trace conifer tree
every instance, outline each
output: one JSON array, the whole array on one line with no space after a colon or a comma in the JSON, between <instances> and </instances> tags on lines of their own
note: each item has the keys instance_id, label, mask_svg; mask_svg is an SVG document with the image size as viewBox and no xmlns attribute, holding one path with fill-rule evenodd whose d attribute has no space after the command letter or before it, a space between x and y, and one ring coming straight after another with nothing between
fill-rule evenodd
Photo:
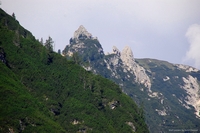
<instances>
[{"instance_id":1,"label":"conifer tree","mask_svg":"<svg viewBox=\"0 0 200 133\"><path fill-rule=\"evenodd\" d=\"M43 38L41 38L40 42L43 46L44 42L43 44Z\"/></svg>"},{"instance_id":2,"label":"conifer tree","mask_svg":"<svg viewBox=\"0 0 200 133\"><path fill-rule=\"evenodd\" d=\"M51 37L49 36L50 37L46 40L45 45L45 46L51 53L53 50L53 43L54 43Z\"/></svg>"},{"instance_id":3,"label":"conifer tree","mask_svg":"<svg viewBox=\"0 0 200 133\"><path fill-rule=\"evenodd\" d=\"M72 59L75 63L80 65L81 63L81 59L78 54L77 52L73 53L72 58Z\"/></svg>"},{"instance_id":4,"label":"conifer tree","mask_svg":"<svg viewBox=\"0 0 200 133\"><path fill-rule=\"evenodd\" d=\"M58 54L61 54L61 50L59 48L58 50Z\"/></svg>"},{"instance_id":5,"label":"conifer tree","mask_svg":"<svg viewBox=\"0 0 200 133\"><path fill-rule=\"evenodd\" d=\"M12 17L16 20L15 12L14 14L13 12Z\"/></svg>"}]
</instances>

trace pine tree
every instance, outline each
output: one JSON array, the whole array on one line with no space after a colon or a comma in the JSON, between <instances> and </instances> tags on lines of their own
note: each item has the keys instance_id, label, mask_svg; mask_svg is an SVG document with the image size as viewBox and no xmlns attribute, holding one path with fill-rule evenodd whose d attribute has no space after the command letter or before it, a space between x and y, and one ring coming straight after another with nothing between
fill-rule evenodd
<instances>
[{"instance_id":1,"label":"pine tree","mask_svg":"<svg viewBox=\"0 0 200 133\"><path fill-rule=\"evenodd\" d=\"M61 54L61 50L59 48L58 50L58 54Z\"/></svg>"},{"instance_id":2,"label":"pine tree","mask_svg":"<svg viewBox=\"0 0 200 133\"><path fill-rule=\"evenodd\" d=\"M43 44L43 38L41 38L40 42L43 46L44 42Z\"/></svg>"},{"instance_id":3,"label":"pine tree","mask_svg":"<svg viewBox=\"0 0 200 133\"><path fill-rule=\"evenodd\" d=\"M77 52L75 52L74 54L73 52L72 59L75 63L80 65L81 63L81 59Z\"/></svg>"},{"instance_id":4,"label":"pine tree","mask_svg":"<svg viewBox=\"0 0 200 133\"><path fill-rule=\"evenodd\" d=\"M53 50L53 43L54 43L51 37L49 36L50 37L46 40L45 45L45 46L51 53Z\"/></svg>"},{"instance_id":5,"label":"pine tree","mask_svg":"<svg viewBox=\"0 0 200 133\"><path fill-rule=\"evenodd\" d=\"M16 20L15 12L14 14L13 12L12 17Z\"/></svg>"}]
</instances>

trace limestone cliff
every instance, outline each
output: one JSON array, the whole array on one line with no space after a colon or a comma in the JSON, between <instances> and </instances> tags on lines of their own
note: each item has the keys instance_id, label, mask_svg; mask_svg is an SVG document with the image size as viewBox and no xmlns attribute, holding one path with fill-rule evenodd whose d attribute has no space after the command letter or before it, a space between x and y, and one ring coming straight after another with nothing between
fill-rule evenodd
<instances>
[{"instance_id":1,"label":"limestone cliff","mask_svg":"<svg viewBox=\"0 0 200 133\"><path fill-rule=\"evenodd\" d=\"M151 83L150 79L146 73L144 68L135 62L135 61L132 50L131 49L129 46L125 46L125 47L122 52L119 51L116 46L113 46L113 54L114 54L119 58L115 58L111 61L113 62L117 62L113 64L118 64L118 60L121 59L122 63L122 67L126 73L128 70L131 74L135 75L135 79L134 79L137 83L142 84L150 90L151 88Z\"/></svg>"},{"instance_id":2,"label":"limestone cliff","mask_svg":"<svg viewBox=\"0 0 200 133\"><path fill-rule=\"evenodd\" d=\"M192 77L194 76L189 75L189 76L185 78L186 77L182 77L183 81L184 81L184 85L180 87L182 87L185 90L188 95L184 98L186 99L184 99L187 104L187 105L192 105L194 108L196 112L194 113L198 116L196 117L200 117L200 113L199 115L200 109L200 97L199 92L200 94L200 89L197 78ZM189 109L191 108L188 106L185 107Z\"/></svg>"},{"instance_id":3,"label":"limestone cliff","mask_svg":"<svg viewBox=\"0 0 200 133\"><path fill-rule=\"evenodd\" d=\"M133 53L130 47L126 46L123 50L121 54L121 60L122 60L124 65L128 68L129 71L133 71L133 73L134 73L136 77L135 81L141 84L144 84L146 88L147 87L150 91L151 86L151 82L150 79L146 73L144 68L138 64L136 63L134 58Z\"/></svg>"},{"instance_id":4,"label":"limestone cliff","mask_svg":"<svg viewBox=\"0 0 200 133\"><path fill-rule=\"evenodd\" d=\"M91 34L87 31L83 25L81 25L74 33L74 37L73 38L77 44L79 41L79 40L90 39L92 39L92 34Z\"/></svg>"}]
</instances>

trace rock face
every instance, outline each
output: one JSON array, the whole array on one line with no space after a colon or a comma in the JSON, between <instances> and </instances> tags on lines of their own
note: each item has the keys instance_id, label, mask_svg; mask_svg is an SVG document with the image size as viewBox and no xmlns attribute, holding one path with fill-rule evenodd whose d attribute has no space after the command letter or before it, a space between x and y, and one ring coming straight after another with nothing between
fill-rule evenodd
<instances>
[{"instance_id":1,"label":"rock face","mask_svg":"<svg viewBox=\"0 0 200 133\"><path fill-rule=\"evenodd\" d=\"M194 113L198 116L196 117L200 117L200 97L199 92L200 94L200 89L197 78L192 77L194 76L189 75L186 79L185 77L182 78L185 84L182 87L186 92L188 94L185 98L185 103L186 101L187 105L189 105L193 106L196 112Z\"/></svg>"},{"instance_id":2,"label":"rock face","mask_svg":"<svg viewBox=\"0 0 200 133\"><path fill-rule=\"evenodd\" d=\"M90 39L92 39L92 34L91 34L86 30L84 26L81 25L74 33L74 35L73 40L74 38L77 44L79 40Z\"/></svg>"},{"instance_id":3,"label":"rock face","mask_svg":"<svg viewBox=\"0 0 200 133\"><path fill-rule=\"evenodd\" d=\"M177 67L183 70L186 70L186 72L198 72L199 70L195 68L185 65L179 64L175 64Z\"/></svg>"},{"instance_id":4,"label":"rock face","mask_svg":"<svg viewBox=\"0 0 200 133\"><path fill-rule=\"evenodd\" d=\"M125 46L125 47L121 53L120 52L115 45L114 47L113 45L113 53L117 55L119 58L120 56L121 62L122 60L123 65L122 67L128 71L135 75L135 81L138 83L142 84L150 90L151 88L151 83L150 79L146 73L144 68L136 63L134 58L133 53L130 47L129 46Z\"/></svg>"},{"instance_id":5,"label":"rock face","mask_svg":"<svg viewBox=\"0 0 200 133\"><path fill-rule=\"evenodd\" d=\"M135 64L135 62L133 54L131 48L129 46L125 46L125 47L122 52L121 58L124 63L128 66L131 66Z\"/></svg>"},{"instance_id":6,"label":"rock face","mask_svg":"<svg viewBox=\"0 0 200 133\"><path fill-rule=\"evenodd\" d=\"M129 70L133 71L136 77L136 82L146 85L144 86L150 89L151 87L151 83L150 79L146 73L144 68L136 63L134 59L134 57L132 51L130 47L127 46L123 49L121 58L123 62L128 68Z\"/></svg>"},{"instance_id":7,"label":"rock face","mask_svg":"<svg viewBox=\"0 0 200 133\"><path fill-rule=\"evenodd\" d=\"M133 123L131 122L126 122L128 125L132 127L132 131L135 132L136 130L136 129Z\"/></svg>"},{"instance_id":8,"label":"rock face","mask_svg":"<svg viewBox=\"0 0 200 133\"><path fill-rule=\"evenodd\" d=\"M121 54L117 47L115 46L113 46L113 54L114 54L120 57L121 55ZM109 54L110 53L106 54L109 55Z\"/></svg>"},{"instance_id":9,"label":"rock face","mask_svg":"<svg viewBox=\"0 0 200 133\"><path fill-rule=\"evenodd\" d=\"M96 58L104 54L103 51L103 49L100 44L96 37L94 37L81 25L74 33L74 35L71 39L70 37L69 43L62 52L63 55L71 57L73 54L74 53L78 53L85 56L82 56L82 57L84 60L85 61L89 59L90 60L94 60L94 58ZM92 52L87 52L90 51Z\"/></svg>"},{"instance_id":10,"label":"rock face","mask_svg":"<svg viewBox=\"0 0 200 133\"><path fill-rule=\"evenodd\" d=\"M70 39L70 44L66 46L65 50L63 52L64 55L68 57L70 56L75 52L79 53L80 56L84 62L89 62L88 66L83 65L84 68L111 80L120 85L124 93L128 95L135 101L139 104L143 104L147 123L151 132L168 132L171 127L171 129L175 128L180 129L183 127L187 129L195 128L200 128L196 125L200 125L200 89L199 85L200 81L200 72L199 70L189 66L169 63L169 62L152 59L135 59L131 48L127 46L121 51L115 46L113 46L113 51L105 55L102 47L98 40L91 35L83 26L80 26L77 31L74 32L74 37ZM111 102L110 107L111 109L115 109L118 105ZM135 130L134 127L131 123L127 122L128 125L133 127L133 131Z\"/></svg>"}]
</instances>

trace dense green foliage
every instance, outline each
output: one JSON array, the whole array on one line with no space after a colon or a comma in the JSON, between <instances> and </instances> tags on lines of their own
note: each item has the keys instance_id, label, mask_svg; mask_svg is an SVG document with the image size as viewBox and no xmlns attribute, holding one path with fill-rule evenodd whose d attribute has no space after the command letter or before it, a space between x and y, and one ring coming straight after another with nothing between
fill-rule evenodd
<instances>
[{"instance_id":1,"label":"dense green foliage","mask_svg":"<svg viewBox=\"0 0 200 133\"><path fill-rule=\"evenodd\" d=\"M135 132L149 132L144 121L143 109L137 107L133 100L123 93L119 87L111 81L103 78L99 75L95 75L90 72L86 71L81 67L72 61L68 61L59 54L53 52L48 50L37 41L31 33L21 27L17 21L0 9L0 12L0 72L0 89L1 93L0 100L0 132L6 132L10 131L19 132L53 132L51 133L60 132L115 132L119 133L132 132L134 128L126 123L131 122L135 127Z\"/></svg>"},{"instance_id":2,"label":"dense green foliage","mask_svg":"<svg viewBox=\"0 0 200 133\"><path fill-rule=\"evenodd\" d=\"M52 52L53 50L53 43L54 43L51 37L49 36L44 45L47 49L48 51ZM41 43L42 45L42 40Z\"/></svg>"}]
</instances>

